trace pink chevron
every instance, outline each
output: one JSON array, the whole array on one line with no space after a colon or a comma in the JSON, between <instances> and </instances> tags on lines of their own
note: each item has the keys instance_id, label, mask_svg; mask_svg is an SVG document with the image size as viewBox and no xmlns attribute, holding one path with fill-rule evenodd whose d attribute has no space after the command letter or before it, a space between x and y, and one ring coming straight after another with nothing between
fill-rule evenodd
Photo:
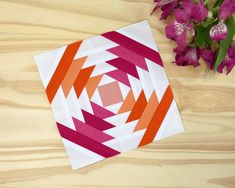
<instances>
[{"instance_id":1,"label":"pink chevron","mask_svg":"<svg viewBox=\"0 0 235 188\"><path fill-rule=\"evenodd\" d=\"M130 50L135 52L140 55L145 57L163 67L163 65L162 61L158 52L136 41L122 34L115 31L110 31L112 32L108 32L101 35L102 36L120 45L125 47L126 48L130 49Z\"/></svg>"},{"instance_id":2,"label":"pink chevron","mask_svg":"<svg viewBox=\"0 0 235 188\"><path fill-rule=\"evenodd\" d=\"M82 109L82 111L86 124L87 124L101 131L102 131L115 127L115 126L105 121L104 120L97 117Z\"/></svg>"},{"instance_id":3,"label":"pink chevron","mask_svg":"<svg viewBox=\"0 0 235 188\"><path fill-rule=\"evenodd\" d=\"M106 158L107 158L120 154L120 152L115 150L100 143L82 134L67 127L57 122L57 126L61 136L65 139L66 139L89 150L90 150Z\"/></svg>"},{"instance_id":4,"label":"pink chevron","mask_svg":"<svg viewBox=\"0 0 235 188\"><path fill-rule=\"evenodd\" d=\"M121 82L129 87L131 87L130 84L128 77L126 73L119 69L112 71L106 73L106 75L110 76L111 77L120 82Z\"/></svg>"},{"instance_id":5,"label":"pink chevron","mask_svg":"<svg viewBox=\"0 0 235 188\"><path fill-rule=\"evenodd\" d=\"M113 137L92 127L73 117L72 117L76 130L80 133L87 136L88 137L100 143L106 142L107 141L113 139Z\"/></svg>"},{"instance_id":6,"label":"pink chevron","mask_svg":"<svg viewBox=\"0 0 235 188\"><path fill-rule=\"evenodd\" d=\"M117 46L113 48L106 50L109 51L111 53L120 57L131 63L132 63L137 66L147 71L148 71L148 68L144 57L122 46Z\"/></svg>"},{"instance_id":7,"label":"pink chevron","mask_svg":"<svg viewBox=\"0 0 235 188\"><path fill-rule=\"evenodd\" d=\"M113 59L105 62L127 73L137 78L138 80L139 78L139 76L137 71L136 66L129 62L121 58L115 58L117 59Z\"/></svg>"},{"instance_id":8,"label":"pink chevron","mask_svg":"<svg viewBox=\"0 0 235 188\"><path fill-rule=\"evenodd\" d=\"M102 107L91 101L90 102L95 116L96 116L102 119L110 117L115 115L114 113Z\"/></svg>"}]
</instances>

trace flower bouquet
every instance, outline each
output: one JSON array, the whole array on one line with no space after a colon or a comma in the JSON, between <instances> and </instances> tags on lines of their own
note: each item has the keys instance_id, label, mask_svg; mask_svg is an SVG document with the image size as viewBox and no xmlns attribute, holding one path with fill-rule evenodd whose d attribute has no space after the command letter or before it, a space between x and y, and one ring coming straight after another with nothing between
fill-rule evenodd
<instances>
[{"instance_id":1,"label":"flower bouquet","mask_svg":"<svg viewBox=\"0 0 235 188\"><path fill-rule=\"evenodd\" d=\"M198 66L200 57L203 58L208 65L209 70L213 70L222 73L224 68L227 70L227 74L231 72L235 64L235 23L233 15L235 11L235 0L217 0L213 1L203 0L153 0L156 4L152 12L159 8L162 10L161 19L165 19L172 14L175 16L175 21L166 26L165 31L166 36L177 43L177 47L173 50L175 54L175 63L180 66L184 66L193 65L194 67Z\"/></svg>"}]
</instances>

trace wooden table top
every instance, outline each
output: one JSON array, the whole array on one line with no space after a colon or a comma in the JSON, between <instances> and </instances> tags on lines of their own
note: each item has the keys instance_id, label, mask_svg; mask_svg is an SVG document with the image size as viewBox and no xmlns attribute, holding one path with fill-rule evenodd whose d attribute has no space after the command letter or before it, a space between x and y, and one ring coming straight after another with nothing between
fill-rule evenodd
<instances>
[{"instance_id":1,"label":"wooden table top","mask_svg":"<svg viewBox=\"0 0 235 188\"><path fill-rule=\"evenodd\" d=\"M235 187L235 70L229 76L211 73L205 78L206 67L202 62L202 66L195 68L191 67L181 68L171 63L174 58L172 51L175 45L167 39L164 34L165 21L158 21L159 13L149 16L153 5L152 0L104 0L100 1L88 0L72 0L68 1L60 0L43 1L25 0L1 0L0 5L0 122L0 188L25 188L54 187L115 188L153 187L162 188L190 188L194 187L203 188L209 187L214 188L228 188ZM57 130L50 106L48 102L34 61L33 56L47 50L62 46L71 42L83 39L139 21L148 19L159 48L186 130L184 133L106 160L76 171L72 170Z\"/></svg>"}]
</instances>

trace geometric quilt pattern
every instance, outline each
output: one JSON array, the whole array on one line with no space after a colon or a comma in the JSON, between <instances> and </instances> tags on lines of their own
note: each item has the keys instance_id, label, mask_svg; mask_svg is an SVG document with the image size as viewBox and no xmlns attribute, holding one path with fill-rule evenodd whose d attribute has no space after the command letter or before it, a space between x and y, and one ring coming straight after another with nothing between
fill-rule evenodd
<instances>
[{"instance_id":1,"label":"geometric quilt pattern","mask_svg":"<svg viewBox=\"0 0 235 188\"><path fill-rule=\"evenodd\" d=\"M76 42L60 48L39 55L35 57L36 62L46 93L48 99L51 105L52 109L60 135L71 162L73 169L77 169L99 161L139 147L169 136L182 132L184 130L178 110L156 45L147 21L143 21L117 30L105 33L91 38Z\"/></svg>"}]
</instances>

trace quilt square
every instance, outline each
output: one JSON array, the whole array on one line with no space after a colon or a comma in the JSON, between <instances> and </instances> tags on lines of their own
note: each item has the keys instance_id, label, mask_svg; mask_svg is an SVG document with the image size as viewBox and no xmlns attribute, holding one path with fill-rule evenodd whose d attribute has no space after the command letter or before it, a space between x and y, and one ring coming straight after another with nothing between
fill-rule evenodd
<instances>
[{"instance_id":1,"label":"quilt square","mask_svg":"<svg viewBox=\"0 0 235 188\"><path fill-rule=\"evenodd\" d=\"M52 108L58 129L73 169L77 169L119 154L131 150L158 140L184 131L182 123L158 50L147 21L143 21L122 28L115 31L108 32L91 38L76 42L60 48L39 55L35 57L36 62L45 91Z\"/></svg>"}]
</instances>

